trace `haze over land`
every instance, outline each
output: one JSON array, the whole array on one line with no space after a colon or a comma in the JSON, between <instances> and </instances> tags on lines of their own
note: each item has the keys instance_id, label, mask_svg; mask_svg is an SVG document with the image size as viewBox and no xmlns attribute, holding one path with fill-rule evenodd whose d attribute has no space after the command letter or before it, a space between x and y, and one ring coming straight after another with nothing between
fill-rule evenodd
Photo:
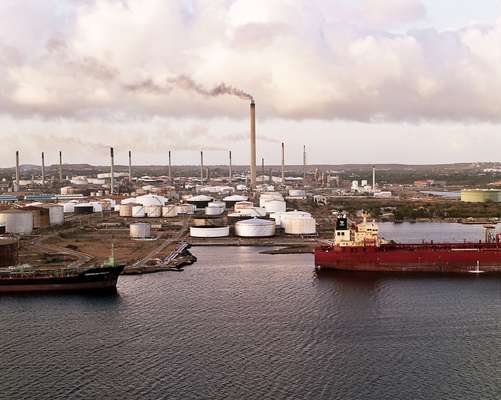
<instances>
[{"instance_id":1,"label":"haze over land","mask_svg":"<svg viewBox=\"0 0 501 400\"><path fill-rule=\"evenodd\" d=\"M67 162L105 164L110 144L116 147L117 162L125 164L128 150L133 149L135 162L142 164L166 164L166 150L173 149L174 161L182 164L197 163L199 148L205 148L206 164L225 163L227 149L232 149L235 164L248 163L247 132L248 100L214 91L222 83L256 98L258 121L258 158L277 165L279 161L279 142L287 142L287 163L300 164L302 145L307 143L309 162L319 164L400 162L405 163L431 163L499 160L501 105L501 4L494 0L477 1L361 0L356 1L286 0L267 1L221 0L101 0L69 1L5 0L0 3L0 139L0 167L13 166L15 149L21 149L22 163L39 163L39 152L46 151L49 162L56 162L57 150L62 149ZM191 88L183 78L194 80Z\"/></svg>"}]
</instances>

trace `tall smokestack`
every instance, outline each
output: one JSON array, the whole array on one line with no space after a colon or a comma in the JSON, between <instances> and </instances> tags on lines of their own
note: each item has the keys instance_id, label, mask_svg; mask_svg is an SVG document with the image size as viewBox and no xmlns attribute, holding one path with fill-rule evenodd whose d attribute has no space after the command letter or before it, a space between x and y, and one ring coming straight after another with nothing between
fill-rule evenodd
<instances>
[{"instance_id":1,"label":"tall smokestack","mask_svg":"<svg viewBox=\"0 0 501 400\"><path fill-rule=\"evenodd\" d=\"M203 151L200 151L200 177L202 185L204 181L204 172L203 155Z\"/></svg>"},{"instance_id":2,"label":"tall smokestack","mask_svg":"<svg viewBox=\"0 0 501 400\"><path fill-rule=\"evenodd\" d=\"M232 153L230 149L229 154L229 182L232 183Z\"/></svg>"},{"instance_id":3,"label":"tall smokestack","mask_svg":"<svg viewBox=\"0 0 501 400\"><path fill-rule=\"evenodd\" d=\"M372 188L374 192L376 188L376 169L374 165L372 168Z\"/></svg>"},{"instance_id":4,"label":"tall smokestack","mask_svg":"<svg viewBox=\"0 0 501 400\"><path fill-rule=\"evenodd\" d=\"M42 185L45 185L45 161L44 152L41 153L42 161L42 172L41 170L42 176Z\"/></svg>"},{"instance_id":5,"label":"tall smokestack","mask_svg":"<svg viewBox=\"0 0 501 400\"><path fill-rule=\"evenodd\" d=\"M286 186L285 185L285 149L284 142L282 142L281 145L281 173L282 185Z\"/></svg>"},{"instance_id":6,"label":"tall smokestack","mask_svg":"<svg viewBox=\"0 0 501 400\"><path fill-rule=\"evenodd\" d=\"M263 178L262 177L263 181L261 182L264 182L265 170L265 162L264 157L262 157L261 174Z\"/></svg>"},{"instance_id":7,"label":"tall smokestack","mask_svg":"<svg viewBox=\"0 0 501 400\"><path fill-rule=\"evenodd\" d=\"M20 174L19 157L19 151L16 151L16 186L15 190L18 191L19 191L20 183Z\"/></svg>"},{"instance_id":8,"label":"tall smokestack","mask_svg":"<svg viewBox=\"0 0 501 400\"><path fill-rule=\"evenodd\" d=\"M63 175L62 158L62 151L59 151L59 180L62 185L63 179Z\"/></svg>"},{"instance_id":9,"label":"tall smokestack","mask_svg":"<svg viewBox=\"0 0 501 400\"><path fill-rule=\"evenodd\" d=\"M132 182L132 164L131 157L131 153L130 149L128 153L129 163L129 182Z\"/></svg>"},{"instance_id":10,"label":"tall smokestack","mask_svg":"<svg viewBox=\"0 0 501 400\"><path fill-rule=\"evenodd\" d=\"M254 188L256 187L256 141L255 118L255 103L253 99L250 104L250 167L251 187Z\"/></svg>"},{"instance_id":11,"label":"tall smokestack","mask_svg":"<svg viewBox=\"0 0 501 400\"><path fill-rule=\"evenodd\" d=\"M172 174L171 157L171 150L169 150L168 153L168 173L169 181L172 181Z\"/></svg>"},{"instance_id":12,"label":"tall smokestack","mask_svg":"<svg viewBox=\"0 0 501 400\"><path fill-rule=\"evenodd\" d=\"M306 166L307 162L306 157L306 147L304 144L303 149L303 184L305 184L306 180Z\"/></svg>"},{"instance_id":13,"label":"tall smokestack","mask_svg":"<svg viewBox=\"0 0 501 400\"><path fill-rule=\"evenodd\" d=\"M111 178L110 185L110 193L113 194L114 194L115 189L114 188L114 151L113 147L110 147L111 169L110 167L110 180Z\"/></svg>"}]
</instances>

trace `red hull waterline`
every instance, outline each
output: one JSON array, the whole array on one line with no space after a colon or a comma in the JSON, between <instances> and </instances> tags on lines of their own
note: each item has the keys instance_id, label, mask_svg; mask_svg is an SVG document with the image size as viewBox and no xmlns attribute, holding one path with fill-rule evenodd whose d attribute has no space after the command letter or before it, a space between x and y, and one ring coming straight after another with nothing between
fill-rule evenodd
<instances>
[{"instance_id":1,"label":"red hull waterline","mask_svg":"<svg viewBox=\"0 0 501 400\"><path fill-rule=\"evenodd\" d=\"M315 265L318 270L323 268L350 271L389 272L455 273L501 273L501 246L497 243L446 243L444 244L421 244L407 245L383 244L378 247L364 246L345 247L335 246L321 246L315 250Z\"/></svg>"}]
</instances>

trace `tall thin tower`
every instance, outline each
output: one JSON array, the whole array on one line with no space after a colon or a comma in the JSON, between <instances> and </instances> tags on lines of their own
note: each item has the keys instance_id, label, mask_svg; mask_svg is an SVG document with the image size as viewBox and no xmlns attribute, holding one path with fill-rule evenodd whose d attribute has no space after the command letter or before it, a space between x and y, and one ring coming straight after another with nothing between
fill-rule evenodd
<instances>
[{"instance_id":1,"label":"tall thin tower","mask_svg":"<svg viewBox=\"0 0 501 400\"><path fill-rule=\"evenodd\" d=\"M286 186L285 185L285 146L283 141L281 144L281 175L282 185Z\"/></svg>"},{"instance_id":2,"label":"tall thin tower","mask_svg":"<svg viewBox=\"0 0 501 400\"><path fill-rule=\"evenodd\" d=\"M229 151L229 179L230 185L232 182L232 153L230 149Z\"/></svg>"},{"instance_id":3,"label":"tall thin tower","mask_svg":"<svg viewBox=\"0 0 501 400\"><path fill-rule=\"evenodd\" d=\"M42 177L42 185L45 185L45 159L44 152L41 153L42 161L42 171L41 169Z\"/></svg>"},{"instance_id":4,"label":"tall thin tower","mask_svg":"<svg viewBox=\"0 0 501 400\"><path fill-rule=\"evenodd\" d=\"M254 188L256 187L256 134L255 107L255 103L253 99L250 104L250 169L251 187Z\"/></svg>"},{"instance_id":5,"label":"tall thin tower","mask_svg":"<svg viewBox=\"0 0 501 400\"><path fill-rule=\"evenodd\" d=\"M113 194L114 194L115 190L114 179L114 151L113 147L110 147L110 156L111 162L110 175L110 193Z\"/></svg>"},{"instance_id":6,"label":"tall thin tower","mask_svg":"<svg viewBox=\"0 0 501 400\"><path fill-rule=\"evenodd\" d=\"M171 156L171 150L169 150L168 153L168 173L169 181L172 181L172 173Z\"/></svg>"},{"instance_id":7,"label":"tall thin tower","mask_svg":"<svg viewBox=\"0 0 501 400\"><path fill-rule=\"evenodd\" d=\"M59 180L62 185L63 179L63 175L62 158L62 151L59 151Z\"/></svg>"},{"instance_id":8,"label":"tall thin tower","mask_svg":"<svg viewBox=\"0 0 501 400\"><path fill-rule=\"evenodd\" d=\"M203 155L203 151L200 151L200 176L201 184L203 184L204 180L204 164Z\"/></svg>"},{"instance_id":9,"label":"tall thin tower","mask_svg":"<svg viewBox=\"0 0 501 400\"><path fill-rule=\"evenodd\" d=\"M129 163L128 168L129 178L129 182L132 182L132 167L131 156L131 152L129 149L128 155L128 159Z\"/></svg>"}]
</instances>

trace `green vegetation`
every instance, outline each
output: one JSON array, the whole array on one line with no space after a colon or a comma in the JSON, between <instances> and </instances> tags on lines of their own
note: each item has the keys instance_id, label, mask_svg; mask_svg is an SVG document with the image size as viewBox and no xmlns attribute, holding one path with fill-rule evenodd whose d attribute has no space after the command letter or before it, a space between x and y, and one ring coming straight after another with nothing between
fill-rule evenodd
<instances>
[{"instance_id":1,"label":"green vegetation","mask_svg":"<svg viewBox=\"0 0 501 400\"><path fill-rule=\"evenodd\" d=\"M360 210L367 210L370 214L372 218L380 219L385 212L392 212L395 220L396 221L424 219L465 219L470 217L475 218L494 218L501 217L501 203L485 202L487 203L463 203L459 201L448 200L434 201L412 201L368 199L360 200L347 199L345 200L336 200L335 203L330 204L329 207L339 210L343 210L353 215Z\"/></svg>"}]
</instances>

